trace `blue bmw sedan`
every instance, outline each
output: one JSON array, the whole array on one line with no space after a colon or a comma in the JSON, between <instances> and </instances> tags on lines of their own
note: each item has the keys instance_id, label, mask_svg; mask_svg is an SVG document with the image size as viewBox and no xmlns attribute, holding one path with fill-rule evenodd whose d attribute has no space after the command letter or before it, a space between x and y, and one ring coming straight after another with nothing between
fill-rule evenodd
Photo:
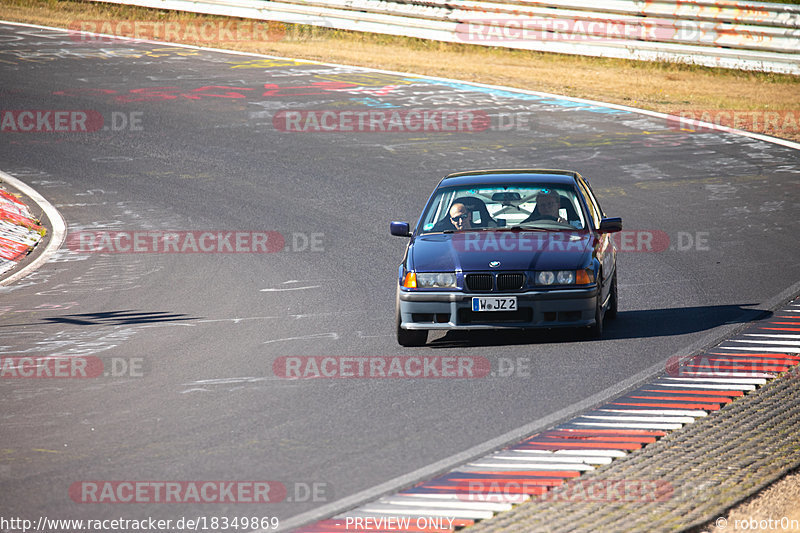
<instances>
[{"instance_id":1,"label":"blue bmw sedan","mask_svg":"<svg viewBox=\"0 0 800 533\"><path fill-rule=\"evenodd\" d=\"M610 234L622 230L622 220L605 216L587 180L574 171L525 169L521 170L486 170L455 173L443 178L430 197L413 232L407 222L391 222L391 235L411 238L399 270L396 309L397 340L402 346L420 346L426 344L429 330L455 330L521 328L583 328L594 338L601 337L604 318L613 318L617 312L616 248Z\"/></svg>"}]
</instances>

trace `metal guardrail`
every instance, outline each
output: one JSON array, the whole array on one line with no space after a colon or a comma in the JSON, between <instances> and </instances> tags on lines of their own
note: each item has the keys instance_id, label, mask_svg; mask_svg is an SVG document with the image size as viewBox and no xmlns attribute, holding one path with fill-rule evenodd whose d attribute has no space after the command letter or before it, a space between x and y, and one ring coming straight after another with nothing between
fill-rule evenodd
<instances>
[{"instance_id":1,"label":"metal guardrail","mask_svg":"<svg viewBox=\"0 0 800 533\"><path fill-rule=\"evenodd\" d=\"M542 2L522 0L151 0L94 0L104 2L320 26L331 28L397 35L449 42L572 54L640 60L660 60L728 68L787 73L800 75L800 5L739 1L695 0L691 2L656 0L547 0Z\"/></svg>"}]
</instances>

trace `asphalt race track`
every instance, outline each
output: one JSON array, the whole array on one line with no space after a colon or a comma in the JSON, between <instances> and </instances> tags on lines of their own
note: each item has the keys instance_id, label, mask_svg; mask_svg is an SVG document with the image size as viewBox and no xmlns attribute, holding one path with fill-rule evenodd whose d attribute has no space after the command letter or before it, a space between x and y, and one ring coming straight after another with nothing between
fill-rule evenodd
<instances>
[{"instance_id":1,"label":"asphalt race track","mask_svg":"<svg viewBox=\"0 0 800 533\"><path fill-rule=\"evenodd\" d=\"M625 382L699 343L708 343L758 315L800 278L797 236L800 232L800 151L731 133L682 130L664 119L551 97L351 68L128 41L84 42L69 33L0 24L0 109L6 111L0 134L0 169L29 183L60 210L72 236L87 232L205 231L267 232L280 249L266 253L91 253L68 241L48 264L0 293L0 353L3 357L71 355L102 359L104 374L84 379L0 379L0 490L3 516L98 519L159 517L274 516L284 521L447 458L523 426L546 425L575 412L587 398L620 390ZM425 348L401 349L394 337L395 283L406 240L388 235L389 220L415 221L428 195L442 175L463 169L524 167L576 169L590 180L607 215L622 217L630 239L619 255L620 313L600 341L581 340L575 333L432 334ZM395 356L481 356L491 361L493 376L471 379L285 379L273 372L273 361L284 356ZM84 503L73 488L85 481L279 481L289 490L288 498L264 506L245 503ZM314 131L306 111L436 111L489 118L492 125L430 123L421 130L399 127L389 131ZM67 131L46 131L57 111L73 112ZM280 131L290 111L302 111L301 131ZM19 131L20 113L28 110L40 118L33 131Z\"/></svg>"}]
</instances>

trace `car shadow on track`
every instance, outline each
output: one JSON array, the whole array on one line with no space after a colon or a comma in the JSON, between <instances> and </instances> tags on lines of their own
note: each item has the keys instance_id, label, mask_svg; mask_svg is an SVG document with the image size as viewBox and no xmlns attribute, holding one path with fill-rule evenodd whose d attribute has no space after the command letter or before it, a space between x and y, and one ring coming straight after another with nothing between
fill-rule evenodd
<instances>
[{"instance_id":1,"label":"car shadow on track","mask_svg":"<svg viewBox=\"0 0 800 533\"><path fill-rule=\"evenodd\" d=\"M771 312L748 308L759 304L735 304L731 305L701 306L676 308L627 311L620 310L616 319L604 321L604 332L601 340L612 340L669 336L693 333L708 330L725 324L738 323L745 323L770 316ZM428 348L445 348L471 346L487 346L579 342L598 342L586 336L586 328L555 328L551 329L517 330L502 330L450 331L442 337L432 339L428 344Z\"/></svg>"}]
</instances>

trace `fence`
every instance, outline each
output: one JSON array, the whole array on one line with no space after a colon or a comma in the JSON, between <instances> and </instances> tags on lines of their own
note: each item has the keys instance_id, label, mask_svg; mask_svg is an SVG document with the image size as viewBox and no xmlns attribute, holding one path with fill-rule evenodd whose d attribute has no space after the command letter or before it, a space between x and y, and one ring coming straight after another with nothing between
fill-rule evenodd
<instances>
[{"instance_id":1,"label":"fence","mask_svg":"<svg viewBox=\"0 0 800 533\"><path fill-rule=\"evenodd\" d=\"M113 3L320 26L339 29L397 35L442 41L562 53L641 60L662 60L718 67L786 73L800 75L800 5L736 1L587 0L551 0L539 2L521 0L487 1L457 0L95 0Z\"/></svg>"}]
</instances>

